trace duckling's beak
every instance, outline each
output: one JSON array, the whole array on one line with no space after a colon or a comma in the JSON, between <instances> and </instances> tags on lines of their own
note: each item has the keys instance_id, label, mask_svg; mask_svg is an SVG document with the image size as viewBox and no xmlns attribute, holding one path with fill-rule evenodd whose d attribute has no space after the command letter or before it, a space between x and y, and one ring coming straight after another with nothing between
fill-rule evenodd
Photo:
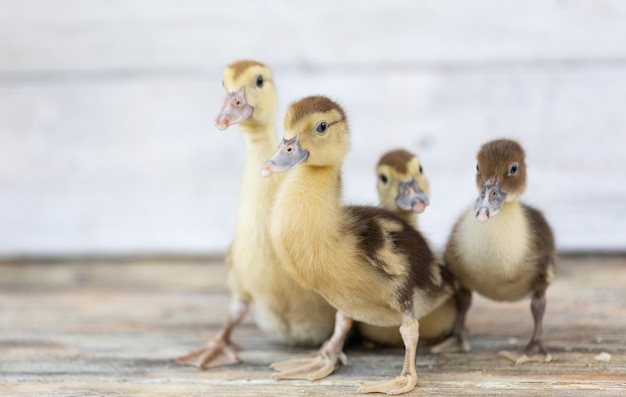
<instances>
[{"instance_id":1,"label":"duckling's beak","mask_svg":"<svg viewBox=\"0 0 626 397\"><path fill-rule=\"evenodd\" d=\"M247 104L244 91L244 86L239 91L227 93L224 99L223 106L215 121L216 127L220 130L225 130L231 125L244 121L252 115L254 108L248 104Z\"/></svg>"},{"instance_id":2,"label":"duckling's beak","mask_svg":"<svg viewBox=\"0 0 626 397\"><path fill-rule=\"evenodd\" d=\"M474 209L477 220L482 223L487 221L491 217L497 214L500 210L505 200L506 195L507 194L501 191L498 180L493 184L484 183L480 195L476 201Z\"/></svg>"},{"instance_id":3,"label":"duckling's beak","mask_svg":"<svg viewBox=\"0 0 626 397\"><path fill-rule=\"evenodd\" d=\"M424 192L418 185L415 179L410 180L412 181L406 182L400 181L399 184L398 194L396 198L396 202L399 208L405 211L412 211L421 214L429 203L429 199Z\"/></svg>"},{"instance_id":4,"label":"duckling's beak","mask_svg":"<svg viewBox=\"0 0 626 397\"><path fill-rule=\"evenodd\" d=\"M307 159L309 152L301 147L299 143L300 134L288 140L283 138L276 151L261 167L261 176L268 176L275 172L280 172L285 171L299 164Z\"/></svg>"}]
</instances>

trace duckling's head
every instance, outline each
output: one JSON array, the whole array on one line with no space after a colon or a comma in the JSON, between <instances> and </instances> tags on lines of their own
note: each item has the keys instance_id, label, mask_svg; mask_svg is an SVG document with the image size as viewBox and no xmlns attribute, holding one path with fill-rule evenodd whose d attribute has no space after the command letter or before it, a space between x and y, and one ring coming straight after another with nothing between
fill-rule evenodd
<instances>
[{"instance_id":1,"label":"duckling's head","mask_svg":"<svg viewBox=\"0 0 626 397\"><path fill-rule=\"evenodd\" d=\"M500 211L504 203L518 200L525 190L526 184L526 176L525 153L520 144L515 141L506 139L497 139L484 144L479 151L477 157L477 165L476 184L480 194L475 204L475 213L478 221L485 222Z\"/></svg>"},{"instance_id":2,"label":"duckling's head","mask_svg":"<svg viewBox=\"0 0 626 397\"><path fill-rule=\"evenodd\" d=\"M243 126L256 127L274 123L277 109L276 93L271 71L266 65L255 61L243 60L229 65L225 68L223 76L224 96L223 106L215 121L216 127L220 130L226 130L230 125L239 123Z\"/></svg>"},{"instance_id":3,"label":"duckling's head","mask_svg":"<svg viewBox=\"0 0 626 397\"><path fill-rule=\"evenodd\" d=\"M383 207L393 211L401 210L422 213L429 202L429 183L418 156L403 149L388 151L379 160L376 170L378 177L377 187L380 200Z\"/></svg>"},{"instance_id":4,"label":"duckling's head","mask_svg":"<svg viewBox=\"0 0 626 397\"><path fill-rule=\"evenodd\" d=\"M262 168L262 175L267 176L274 172L285 171L301 163L305 163L310 166L324 167L341 165L349 147L349 136L347 119L344 110L335 102L324 96L309 96L291 104L286 113L284 125L284 137L273 156L265 162Z\"/></svg>"}]
</instances>

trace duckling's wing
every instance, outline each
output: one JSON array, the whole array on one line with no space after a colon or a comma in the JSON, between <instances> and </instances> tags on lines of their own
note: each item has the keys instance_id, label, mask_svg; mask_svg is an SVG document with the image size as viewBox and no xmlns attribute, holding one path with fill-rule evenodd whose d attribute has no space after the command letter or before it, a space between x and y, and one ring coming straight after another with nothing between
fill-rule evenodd
<instances>
[{"instance_id":1,"label":"duckling's wing","mask_svg":"<svg viewBox=\"0 0 626 397\"><path fill-rule=\"evenodd\" d=\"M407 230L412 228L390 211L377 207L351 206L346 208L349 215L346 233L353 235L357 238L357 250L382 276L394 278L406 275L408 269L411 265L409 259L398 247L399 237Z\"/></svg>"},{"instance_id":2,"label":"duckling's wing","mask_svg":"<svg viewBox=\"0 0 626 397\"><path fill-rule=\"evenodd\" d=\"M533 262L536 262L538 273L538 280L535 282L546 286L551 283L554 276L555 258L555 239L551 228L541 211L525 204L522 204L532 235L532 239L531 244L533 245L530 251L536 257Z\"/></svg>"},{"instance_id":3,"label":"duckling's wing","mask_svg":"<svg viewBox=\"0 0 626 397\"><path fill-rule=\"evenodd\" d=\"M375 207L353 206L347 208L350 218L347 232L356 236L358 240L358 249L368 262L385 277L399 280L403 280L401 289L405 289L408 295L416 287L424 291L449 290L454 284L454 279L449 270L443 267L430 248L426 240L421 234L391 211Z\"/></svg>"}]
</instances>

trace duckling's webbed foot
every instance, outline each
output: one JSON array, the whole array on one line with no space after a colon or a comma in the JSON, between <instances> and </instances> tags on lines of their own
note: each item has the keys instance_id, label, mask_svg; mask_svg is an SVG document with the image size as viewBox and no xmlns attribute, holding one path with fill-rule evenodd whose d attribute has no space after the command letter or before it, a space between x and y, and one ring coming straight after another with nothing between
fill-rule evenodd
<instances>
[{"instance_id":1,"label":"duckling's webbed foot","mask_svg":"<svg viewBox=\"0 0 626 397\"><path fill-rule=\"evenodd\" d=\"M419 335L419 323L413 316L405 314L400 331L405 347L405 357L402 372L400 376L392 380L368 382L363 381L359 383L363 386L357 391L360 393L384 393L392 395L404 394L414 389L417 384L416 362L415 364L417 346Z\"/></svg>"},{"instance_id":2,"label":"duckling's webbed foot","mask_svg":"<svg viewBox=\"0 0 626 397\"><path fill-rule=\"evenodd\" d=\"M464 352L468 352L471 350L471 346L467 339L467 332L464 330L459 333L451 335L443 341L432 347L431 346L430 352L435 354L447 352L456 352L460 351Z\"/></svg>"},{"instance_id":3,"label":"duckling's webbed foot","mask_svg":"<svg viewBox=\"0 0 626 397\"><path fill-rule=\"evenodd\" d=\"M517 365L521 365L530 362L548 363L552 361L552 356L543 345L542 341L532 341L526 346L524 354L520 355L519 352L502 351L498 353L498 356L502 357L514 362Z\"/></svg>"},{"instance_id":4,"label":"duckling's webbed foot","mask_svg":"<svg viewBox=\"0 0 626 397\"><path fill-rule=\"evenodd\" d=\"M272 364L271 368L280 372L271 375L273 379L284 379L293 377L298 378L298 375L303 375L300 377L305 377L312 381L322 379L331 374L340 363L347 366L347 358L341 350L336 353L332 352L333 348L330 348L325 344L320 351L310 358L304 359L289 360Z\"/></svg>"},{"instance_id":5,"label":"duckling's webbed foot","mask_svg":"<svg viewBox=\"0 0 626 397\"><path fill-rule=\"evenodd\" d=\"M240 348L230 340L230 335L233 329L243 318L247 312L249 307L249 303L233 297L230 307L229 318L226 324L215 337L208 342L205 346L190 353L176 359L177 364L194 366L200 369L204 369L240 363L241 361L235 352Z\"/></svg>"},{"instance_id":6,"label":"duckling's webbed foot","mask_svg":"<svg viewBox=\"0 0 626 397\"><path fill-rule=\"evenodd\" d=\"M228 340L229 339L217 337L207 343L207 345L188 354L180 357L176 359L177 363L184 365L194 366L200 369L204 369L228 365L238 364L241 361L236 353L238 346Z\"/></svg>"},{"instance_id":7,"label":"duckling's webbed foot","mask_svg":"<svg viewBox=\"0 0 626 397\"><path fill-rule=\"evenodd\" d=\"M296 375L304 375L310 380L317 380L325 378L332 373L339 364L347 365L348 361L346 356L342 350L345 339L352 325L352 319L337 311L335 327L332 337L324 343L320 350L311 357L306 359L289 360L272 364L271 368L280 372L272 374L272 379L282 379L294 377L299 377Z\"/></svg>"},{"instance_id":8,"label":"duckling's webbed foot","mask_svg":"<svg viewBox=\"0 0 626 397\"><path fill-rule=\"evenodd\" d=\"M358 382L363 386L357 391L360 393L385 393L391 395L396 395L409 392L414 389L417 383L417 376L414 377L408 374L391 380L383 381L364 381Z\"/></svg>"},{"instance_id":9,"label":"duckling's webbed foot","mask_svg":"<svg viewBox=\"0 0 626 397\"><path fill-rule=\"evenodd\" d=\"M458 309L458 314L451 335L442 342L434 346L430 350L431 353L438 353L456 351L468 352L472 349L467 339L467 331L465 327L465 321L467 312L471 306L472 296L472 292L466 288L460 287L455 294L455 298Z\"/></svg>"}]
</instances>

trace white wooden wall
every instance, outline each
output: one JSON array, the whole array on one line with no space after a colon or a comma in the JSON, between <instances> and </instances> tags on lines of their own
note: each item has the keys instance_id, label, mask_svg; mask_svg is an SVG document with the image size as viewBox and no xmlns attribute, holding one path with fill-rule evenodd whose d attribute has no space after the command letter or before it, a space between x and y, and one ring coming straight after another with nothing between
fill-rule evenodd
<instances>
[{"instance_id":1,"label":"white wooden wall","mask_svg":"<svg viewBox=\"0 0 626 397\"><path fill-rule=\"evenodd\" d=\"M273 67L283 115L290 100L316 93L332 96L345 106L351 119L354 143L345 164L346 202L376 204L374 165L385 150L401 146L419 153L432 183L432 204L421 218L422 228L437 248L441 248L456 215L476 198L473 184L475 152L483 142L496 137L512 137L522 142L528 153L529 187L524 200L543 209L555 230L561 251L626 250L626 2L618 0L520 0L338 1L70 0L0 0L0 256L41 255L222 254L233 232L238 186L244 148L237 127L220 133L211 125L221 103L221 70L226 64L241 58L257 59Z\"/></svg>"}]
</instances>

